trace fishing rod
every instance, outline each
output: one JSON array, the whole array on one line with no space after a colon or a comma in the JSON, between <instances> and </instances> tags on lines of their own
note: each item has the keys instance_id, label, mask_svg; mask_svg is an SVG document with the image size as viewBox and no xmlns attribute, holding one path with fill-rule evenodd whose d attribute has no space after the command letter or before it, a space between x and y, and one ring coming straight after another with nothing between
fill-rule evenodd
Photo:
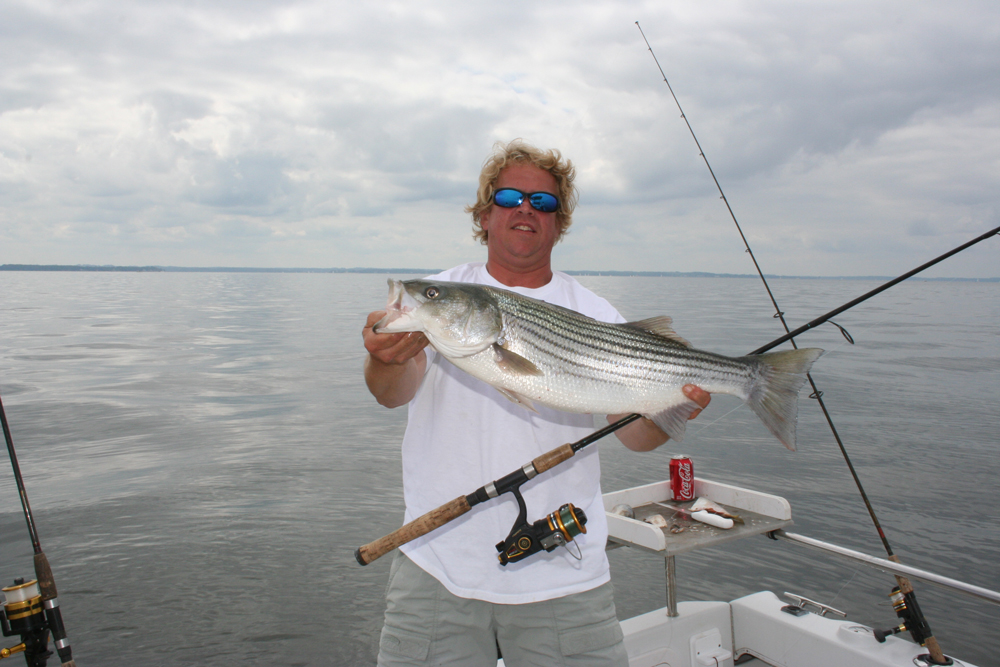
<instances>
[{"instance_id":1,"label":"fishing rod","mask_svg":"<svg viewBox=\"0 0 1000 667\"><path fill-rule=\"evenodd\" d=\"M906 577L896 575L898 586L890 595L897 614L903 622L896 631L908 630L915 641L928 649L930 663L941 665L953 664L951 659L944 655L917 603L912 585ZM636 25L667 86L729 213L740 235L775 309L775 318L780 320L786 332L786 336L771 345L760 348L759 352L788 340L797 349L792 333L759 265L749 243L694 131L668 79L638 21ZM810 373L805 374L814 392L809 397L816 399L821 408L890 560L899 563L898 559L890 545L822 397L823 393L818 388ZM885 285L878 290L860 298L858 303L955 253L996 234L998 230L994 230L979 238ZM815 325L811 322L803 331ZM849 341L853 342L841 326Z\"/></svg>"},{"instance_id":2,"label":"fishing rod","mask_svg":"<svg viewBox=\"0 0 1000 667\"><path fill-rule=\"evenodd\" d=\"M823 315L759 348L749 354L761 354L811 329L824 323L833 317L847 310L940 262L986 239L996 235L1000 235L1000 226L981 235L894 279L887 282L875 289Z\"/></svg>"},{"instance_id":3,"label":"fishing rod","mask_svg":"<svg viewBox=\"0 0 1000 667\"><path fill-rule=\"evenodd\" d=\"M514 493L518 500L522 515L524 506L518 490L522 484L572 457L576 452L640 418L640 414L631 414L613 422L576 442L560 446L538 457L521 468L501 478L483 486L467 496L461 496L425 514L387 535L355 550L355 557L361 565L366 565L398 547L426 534L467 513L474 506L508 492ZM835 316L865 301L896 284L991 236L1000 234L998 227L864 294L818 317L791 333L779 337L749 353L755 355L771 349L790 339L791 335L797 335L823 324ZM526 523L522 517L520 523Z\"/></svg>"},{"instance_id":4,"label":"fishing rod","mask_svg":"<svg viewBox=\"0 0 1000 667\"><path fill-rule=\"evenodd\" d=\"M15 653L24 652L27 663L30 667L44 667L51 653L47 648L49 632L64 667L75 667L70 643L67 637L58 600L58 594L49 562L42 549L28 500L25 486L18 462L10 428L0 399L0 421L34 552L35 581L24 582L22 578L15 580L14 585L3 589L6 599L0 614L3 636L20 635L22 644L0 651L0 659Z\"/></svg>"},{"instance_id":5,"label":"fishing rod","mask_svg":"<svg viewBox=\"0 0 1000 667\"><path fill-rule=\"evenodd\" d=\"M467 496L461 496L421 516L389 534L355 550L355 557L363 567L389 552L444 525L468 512L474 506L508 492L512 493L518 501L519 515L508 537L497 545L500 563L515 562L541 550L551 551L557 546L566 546L575 535L585 531L586 518L583 511L569 504L550 514L547 518L531 524L527 522L524 502L519 490L522 485L539 474L551 469L572 457L580 450L641 417L637 414L631 414L573 443L564 444L543 454L511 473L481 487Z\"/></svg>"}]
</instances>

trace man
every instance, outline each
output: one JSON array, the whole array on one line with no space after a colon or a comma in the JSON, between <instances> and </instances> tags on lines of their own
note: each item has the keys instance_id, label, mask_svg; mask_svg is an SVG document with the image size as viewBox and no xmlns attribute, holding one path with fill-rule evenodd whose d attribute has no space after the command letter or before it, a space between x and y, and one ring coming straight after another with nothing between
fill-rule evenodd
<instances>
[{"instance_id":1,"label":"man","mask_svg":"<svg viewBox=\"0 0 1000 667\"><path fill-rule=\"evenodd\" d=\"M522 486L530 523L570 501L588 515L587 533L576 537L582 559L564 548L535 554L519 562L501 567L494 544L506 537L519 511L509 494L483 504L438 530L401 547L391 569L378 664L385 667L400 665L495 665L498 646L507 665L628 665L615 610L605 549L607 529L601 496L598 450L585 448L572 459ZM592 416L564 413L540 407L537 414L512 403L488 385L467 375L432 350L422 333L374 334L371 328L385 313L371 312L363 332L366 349L365 378L372 395L386 408L409 404L409 419L402 447L406 522L513 470L558 445L577 440L593 431ZM542 151L517 140L497 148L483 167L476 204L467 209L473 216L476 237L488 247L487 263L465 264L439 274L434 279L492 285L566 307L603 321L625 321L611 305L550 265L553 247L569 227L576 200L573 165L556 151ZM629 449L646 452L664 443L668 437L650 421L643 418L615 432ZM711 399L707 393L689 384L683 391L704 408Z\"/></svg>"}]
</instances>

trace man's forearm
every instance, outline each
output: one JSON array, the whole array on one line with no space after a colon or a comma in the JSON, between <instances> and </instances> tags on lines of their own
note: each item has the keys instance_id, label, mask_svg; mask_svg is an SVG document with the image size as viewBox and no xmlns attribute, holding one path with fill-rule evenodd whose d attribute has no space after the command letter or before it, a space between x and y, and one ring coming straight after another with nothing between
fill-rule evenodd
<instances>
[{"instance_id":1,"label":"man's forearm","mask_svg":"<svg viewBox=\"0 0 1000 667\"><path fill-rule=\"evenodd\" d=\"M365 360L364 371L365 380L369 390L376 399L379 404L389 408L394 408L408 403L414 396L421 382L426 362L426 356L422 352L415 357L401 364L387 364L380 361L369 354Z\"/></svg>"},{"instance_id":2,"label":"man's forearm","mask_svg":"<svg viewBox=\"0 0 1000 667\"><path fill-rule=\"evenodd\" d=\"M644 417L629 424L619 429L615 432L619 440L629 449L638 452L650 451L657 448L668 440L669 436L650 420ZM709 393L694 385L689 384L682 387L682 393L701 407L690 414L689 419L697 417L706 406L710 403L711 397ZM613 422L626 416L622 415L608 415L609 422Z\"/></svg>"},{"instance_id":3,"label":"man's forearm","mask_svg":"<svg viewBox=\"0 0 1000 667\"><path fill-rule=\"evenodd\" d=\"M638 452L644 452L653 450L665 443L668 439L667 435L649 419L641 418L615 431L615 435L628 449ZM627 416L628 415L609 415L608 419L610 423Z\"/></svg>"}]
</instances>

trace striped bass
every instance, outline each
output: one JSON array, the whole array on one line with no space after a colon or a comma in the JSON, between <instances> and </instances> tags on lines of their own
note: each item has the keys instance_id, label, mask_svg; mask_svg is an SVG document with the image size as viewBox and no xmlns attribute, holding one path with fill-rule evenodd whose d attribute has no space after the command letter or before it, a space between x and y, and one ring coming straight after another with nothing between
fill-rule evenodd
<instances>
[{"instance_id":1,"label":"striped bass","mask_svg":"<svg viewBox=\"0 0 1000 667\"><path fill-rule=\"evenodd\" d=\"M576 312L509 291L475 284L420 280L397 281L391 279L386 315L374 327L375 333L423 332L435 350L462 370L498 389L505 397L534 411L535 403L566 412L604 414L638 413L654 422L675 441L682 441L690 413L701 408L681 392L684 385L694 384L711 393L732 394L742 399L784 446L794 451L798 393L813 362L824 352L820 349L810 348L739 357L730 357L695 349L671 329L671 318L663 316L625 324L602 323Z\"/></svg>"}]
</instances>

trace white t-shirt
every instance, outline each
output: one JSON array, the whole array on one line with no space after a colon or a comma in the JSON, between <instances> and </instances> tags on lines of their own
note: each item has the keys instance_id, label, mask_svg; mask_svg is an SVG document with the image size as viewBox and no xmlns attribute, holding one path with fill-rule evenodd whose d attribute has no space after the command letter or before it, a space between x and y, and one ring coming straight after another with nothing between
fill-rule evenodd
<instances>
[{"instance_id":1,"label":"white t-shirt","mask_svg":"<svg viewBox=\"0 0 1000 667\"><path fill-rule=\"evenodd\" d=\"M592 415L565 413L538 406L538 414L511 402L489 385L464 373L428 346L426 374L409 407L408 423L402 446L402 456L406 522L512 472L551 449L580 439L595 431ZM521 604L551 599L589 590L611 580L605 551L607 528L600 487L600 465L596 445L591 445L560 465L535 477L520 488L527 507L527 519L531 524L569 502L586 512L588 532L573 539L583 553L579 561L563 546L551 552L541 551L506 567L499 563L495 545L507 536L518 514L517 502L510 492L475 506L470 512L425 536L400 547L407 556L457 596L504 604ZM536 289L506 287L491 277L483 263L464 264L432 277L444 281L476 283L506 289L580 312L601 321L624 322L620 314L605 300L593 294L568 275L557 271L547 285Z\"/></svg>"}]
</instances>

